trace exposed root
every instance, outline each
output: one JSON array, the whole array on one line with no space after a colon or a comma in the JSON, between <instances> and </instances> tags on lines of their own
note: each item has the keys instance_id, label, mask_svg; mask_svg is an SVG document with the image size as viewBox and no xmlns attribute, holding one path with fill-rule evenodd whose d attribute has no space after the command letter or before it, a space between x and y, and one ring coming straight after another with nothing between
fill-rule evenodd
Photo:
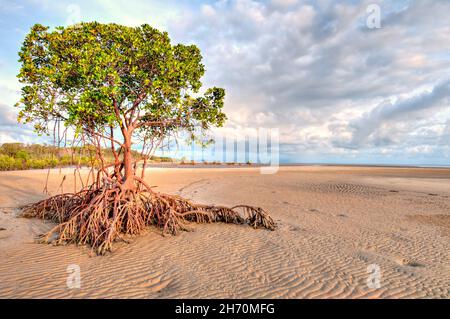
<instances>
[{"instance_id":1,"label":"exposed root","mask_svg":"<svg viewBox=\"0 0 450 319\"><path fill-rule=\"evenodd\" d=\"M275 224L271 217L261 208L244 205L230 207L196 204L179 196L160 193L155 192L148 188L137 190L122 190L119 185L105 184L99 189L92 186L77 193L69 193L57 195L33 204L23 207L23 216L52 220L59 224L40 238L41 242L52 242L58 245L71 243L83 245L88 243L97 254L102 254L111 250L114 242L121 239L126 235L136 235L140 233L148 226L153 225L162 230L163 234L168 233L175 235L180 231L189 230L188 226L189 222L202 223L221 222L239 224L247 224L254 228L265 228L271 230L275 230Z\"/></svg>"}]
</instances>

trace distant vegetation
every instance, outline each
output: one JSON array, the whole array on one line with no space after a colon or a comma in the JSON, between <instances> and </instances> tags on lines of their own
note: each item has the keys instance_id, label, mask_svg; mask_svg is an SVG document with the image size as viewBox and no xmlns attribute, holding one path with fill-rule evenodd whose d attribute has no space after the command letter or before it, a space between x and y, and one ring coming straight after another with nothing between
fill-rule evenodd
<instances>
[{"instance_id":1,"label":"distant vegetation","mask_svg":"<svg viewBox=\"0 0 450 319\"><path fill-rule=\"evenodd\" d=\"M13 143L5 143L0 146L0 171L36 169L63 167L80 165L81 166L99 166L94 147L88 145L83 147L59 147L48 145ZM106 163L114 163L114 158L111 149L102 149L103 155ZM152 156L150 162L171 162L172 158ZM139 156L138 152L134 151L134 155Z\"/></svg>"}]
</instances>

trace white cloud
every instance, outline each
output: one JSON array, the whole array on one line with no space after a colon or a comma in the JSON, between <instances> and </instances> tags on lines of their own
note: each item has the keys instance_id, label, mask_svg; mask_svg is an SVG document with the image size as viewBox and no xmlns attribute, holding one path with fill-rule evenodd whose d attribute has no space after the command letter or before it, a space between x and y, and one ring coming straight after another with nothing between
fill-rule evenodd
<instances>
[{"instance_id":1,"label":"white cloud","mask_svg":"<svg viewBox=\"0 0 450 319\"><path fill-rule=\"evenodd\" d=\"M287 7L288 7L298 3L298 0L273 0L270 2L276 6Z\"/></svg>"},{"instance_id":2,"label":"white cloud","mask_svg":"<svg viewBox=\"0 0 450 319\"><path fill-rule=\"evenodd\" d=\"M369 1L314 2L310 1L257 3L242 0L223 3L217 19L200 21L195 12L190 12L189 24L174 30L177 38L196 43L201 46L207 65L207 83L223 85L228 90L226 109L230 116L229 127L236 123L266 126L275 125L281 128L281 140L285 145L284 150L295 156L305 150L322 154L343 154L359 157L389 154L396 156L411 144L430 143L428 135L421 140L421 127L436 125L440 121L434 118L424 123L420 122L420 116L410 114L426 114L434 101L425 98L414 106L402 101L433 88L448 77L450 60L444 43L428 36L432 30L447 30L445 19L437 21L432 17L450 9L450 3L441 2L430 6L426 1L406 2L401 6L395 6L388 2L381 2L383 17L383 30L370 30L365 27L366 7ZM383 108L382 116L376 116L375 111L382 101L392 101L394 108ZM426 131L430 136L439 137L439 131ZM440 109L447 107L447 100L441 99ZM396 124L389 120L395 115ZM442 150L438 147L426 149ZM445 37L445 32L438 37ZM444 112L442 116L450 116Z\"/></svg>"},{"instance_id":3,"label":"white cloud","mask_svg":"<svg viewBox=\"0 0 450 319\"><path fill-rule=\"evenodd\" d=\"M215 9L210 5L206 4L201 6L201 10L203 14L204 15L210 18L215 17L216 13Z\"/></svg>"}]
</instances>

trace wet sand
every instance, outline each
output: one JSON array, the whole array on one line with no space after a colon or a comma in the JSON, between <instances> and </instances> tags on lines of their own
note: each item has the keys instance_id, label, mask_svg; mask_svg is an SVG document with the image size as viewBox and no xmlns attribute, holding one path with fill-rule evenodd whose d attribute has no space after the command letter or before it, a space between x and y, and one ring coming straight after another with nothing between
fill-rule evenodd
<instances>
[{"instance_id":1,"label":"wet sand","mask_svg":"<svg viewBox=\"0 0 450 319\"><path fill-rule=\"evenodd\" d=\"M302 166L290 167L284 166L274 175L261 175L258 168L153 168L148 171L147 181L161 191L182 195L198 202L231 205L242 203L261 206L271 213L279 227L274 231L256 230L243 226L220 224L194 225L195 231L182 233L177 236L161 236L159 231L152 229L128 243L118 243L113 253L103 256L90 256L89 247L55 246L35 243L35 237L52 226L50 222L16 217L18 206L44 198L42 191L47 170L0 172L0 287L0 298L450 298L450 169L366 167ZM66 169L61 172L54 170L50 176L49 190L55 194L63 176L68 175L63 190L73 191L73 170ZM79 264L81 272L81 288L67 289L67 265ZM380 288L368 287L367 281L375 264L380 270Z\"/></svg>"}]
</instances>

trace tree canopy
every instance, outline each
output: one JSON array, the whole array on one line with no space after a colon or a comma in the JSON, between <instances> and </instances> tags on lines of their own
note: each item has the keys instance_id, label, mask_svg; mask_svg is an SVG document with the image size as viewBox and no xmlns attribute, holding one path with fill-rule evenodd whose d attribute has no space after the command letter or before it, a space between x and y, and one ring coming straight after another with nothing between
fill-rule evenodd
<instances>
[{"instance_id":1,"label":"tree canopy","mask_svg":"<svg viewBox=\"0 0 450 319\"><path fill-rule=\"evenodd\" d=\"M222 111L225 92L222 88L215 87L207 89L203 96L198 94L202 84L200 80L205 71L200 50L194 45L172 44L167 33L159 31L146 24L138 27L129 27L116 24L102 24L95 22L89 22L66 27L58 27L53 31L40 24L34 25L26 37L19 54L22 67L18 76L23 85L22 98L17 105L20 109L19 120L25 123L32 122L39 133L49 133L49 123L60 121L77 132L111 139L110 130L120 128L125 139L133 134L152 134L183 129L193 133L196 127L207 129L212 126L222 126L226 118Z\"/></svg>"}]
</instances>

